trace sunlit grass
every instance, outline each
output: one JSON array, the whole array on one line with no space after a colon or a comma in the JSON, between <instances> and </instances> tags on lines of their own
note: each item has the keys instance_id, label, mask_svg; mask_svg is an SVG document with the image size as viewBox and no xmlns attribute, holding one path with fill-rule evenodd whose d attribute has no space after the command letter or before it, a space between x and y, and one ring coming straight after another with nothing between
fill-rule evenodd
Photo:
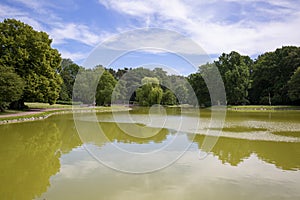
<instances>
[{"instance_id":1,"label":"sunlit grass","mask_svg":"<svg viewBox=\"0 0 300 200\"><path fill-rule=\"evenodd\" d=\"M32 102L34 103L30 102L26 102L25 105L29 106L28 107L33 109L34 108L72 108L72 105L71 105L55 104L51 105L47 103L42 103Z\"/></svg>"},{"instance_id":2,"label":"sunlit grass","mask_svg":"<svg viewBox=\"0 0 300 200\"><path fill-rule=\"evenodd\" d=\"M10 116L10 114L16 114L20 113L21 114L27 111L23 111L9 110L2 113L0 113L2 116L0 119L0 121L8 121L15 120L22 121L29 120L42 119L48 116L55 114L71 113L75 111L76 112L89 112L93 111L98 112L102 112L121 111L128 110L129 108L125 106L120 105L112 107L97 106L93 107L85 106L80 106L64 105L58 104L50 105L46 103L25 103L29 108L28 112L30 109L46 109L36 113L31 113L29 112L25 115L16 115ZM4 115L8 115L5 118Z\"/></svg>"},{"instance_id":3,"label":"sunlit grass","mask_svg":"<svg viewBox=\"0 0 300 200\"><path fill-rule=\"evenodd\" d=\"M12 114L24 112L25 111L13 110L5 110L4 112L0 112L0 115L3 115Z\"/></svg>"},{"instance_id":4,"label":"sunlit grass","mask_svg":"<svg viewBox=\"0 0 300 200\"><path fill-rule=\"evenodd\" d=\"M53 110L51 111L46 111L38 113L25 115L19 116L9 116L1 118L0 117L0 121L13 120L32 119L30 118L32 118L36 119L41 117L45 117L52 114L62 112L66 110Z\"/></svg>"}]
</instances>

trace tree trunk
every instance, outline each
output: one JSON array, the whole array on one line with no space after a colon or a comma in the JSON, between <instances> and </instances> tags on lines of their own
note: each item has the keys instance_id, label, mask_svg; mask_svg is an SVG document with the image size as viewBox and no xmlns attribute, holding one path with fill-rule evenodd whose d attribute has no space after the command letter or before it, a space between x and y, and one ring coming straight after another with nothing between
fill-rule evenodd
<instances>
[{"instance_id":1,"label":"tree trunk","mask_svg":"<svg viewBox=\"0 0 300 200\"><path fill-rule=\"evenodd\" d=\"M23 110L28 109L28 106L25 105L23 100L17 100L19 101L15 101L11 103L10 104L9 109L18 110Z\"/></svg>"},{"instance_id":2,"label":"tree trunk","mask_svg":"<svg viewBox=\"0 0 300 200\"><path fill-rule=\"evenodd\" d=\"M0 105L0 112L4 112L5 111L4 107Z\"/></svg>"}]
</instances>

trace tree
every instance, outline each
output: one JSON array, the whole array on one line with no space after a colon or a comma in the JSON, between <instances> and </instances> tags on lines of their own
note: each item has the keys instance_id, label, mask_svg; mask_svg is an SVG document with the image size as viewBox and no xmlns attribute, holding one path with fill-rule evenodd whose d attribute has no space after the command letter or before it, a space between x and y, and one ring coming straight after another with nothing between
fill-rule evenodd
<instances>
[{"instance_id":1,"label":"tree","mask_svg":"<svg viewBox=\"0 0 300 200\"><path fill-rule=\"evenodd\" d=\"M142 79L142 86L137 89L136 92L136 99L139 103L140 105L145 106L150 106L156 104L160 104L162 99L163 94L163 90L161 88L159 84L159 80L156 78L150 77L146 77Z\"/></svg>"},{"instance_id":2,"label":"tree","mask_svg":"<svg viewBox=\"0 0 300 200\"><path fill-rule=\"evenodd\" d=\"M177 85L175 89L175 94L177 98L179 104L186 104L188 101L189 92L187 88L184 84L179 84L181 85Z\"/></svg>"},{"instance_id":3,"label":"tree","mask_svg":"<svg viewBox=\"0 0 300 200\"><path fill-rule=\"evenodd\" d=\"M191 95L193 89L191 87L187 78L183 76L175 75L174 74L168 76L168 79L170 86L166 88L163 87L164 90L170 89L174 94L176 97L176 104L178 103L185 104L190 103L188 104L193 104L192 100L194 100L195 99L190 99Z\"/></svg>"},{"instance_id":4,"label":"tree","mask_svg":"<svg viewBox=\"0 0 300 200\"><path fill-rule=\"evenodd\" d=\"M161 68L156 68L154 69L153 70L154 76L159 80L160 84L163 88L170 88L171 85L169 77L167 74L168 73Z\"/></svg>"},{"instance_id":5,"label":"tree","mask_svg":"<svg viewBox=\"0 0 300 200\"><path fill-rule=\"evenodd\" d=\"M288 83L288 94L290 98L292 101L296 101L300 102L300 67L298 67L294 74L291 77L291 78Z\"/></svg>"},{"instance_id":6,"label":"tree","mask_svg":"<svg viewBox=\"0 0 300 200\"><path fill-rule=\"evenodd\" d=\"M115 86L117 82L113 76L109 71L105 70L100 78L96 91L96 105L100 106L107 105L111 104L112 96L113 91Z\"/></svg>"},{"instance_id":7,"label":"tree","mask_svg":"<svg viewBox=\"0 0 300 200\"><path fill-rule=\"evenodd\" d=\"M23 95L19 101L13 104L16 108L24 107L24 101L33 101L46 102L53 104L59 96L62 81L59 75L61 59L59 52L51 47L52 40L49 37L45 32L40 32L36 31L30 26L14 19L6 19L0 23L0 43L1 47L0 52L0 59L3 66L9 67L13 67L16 74L17 74L23 79L25 86Z\"/></svg>"},{"instance_id":8,"label":"tree","mask_svg":"<svg viewBox=\"0 0 300 200\"><path fill-rule=\"evenodd\" d=\"M172 105L176 104L176 97L172 91L168 89L166 89L166 90L163 94L161 102L163 105Z\"/></svg>"},{"instance_id":9,"label":"tree","mask_svg":"<svg viewBox=\"0 0 300 200\"><path fill-rule=\"evenodd\" d=\"M156 86L152 88L149 95L149 104L152 105L156 104L160 104L162 99L163 94L163 90L160 88L162 87Z\"/></svg>"},{"instance_id":10,"label":"tree","mask_svg":"<svg viewBox=\"0 0 300 200\"><path fill-rule=\"evenodd\" d=\"M71 100L70 96L69 98L68 89L65 83L63 82L61 86L61 88L59 96L59 100L65 101L69 101Z\"/></svg>"},{"instance_id":11,"label":"tree","mask_svg":"<svg viewBox=\"0 0 300 200\"><path fill-rule=\"evenodd\" d=\"M285 47L279 48L272 52L268 52L261 55L258 58L255 62L253 67L252 78L253 83L250 92L251 102L255 104L269 104L269 102L273 104L290 104L291 100L288 94L289 87L288 86L288 82L293 74L300 65L300 47L287 46Z\"/></svg>"},{"instance_id":12,"label":"tree","mask_svg":"<svg viewBox=\"0 0 300 200\"><path fill-rule=\"evenodd\" d=\"M127 93L129 97L130 95L130 101L135 101L136 95L136 91L139 86L140 86L141 82L141 80L145 77L154 77L154 75L152 71L151 70L140 67L138 68L133 69L126 71L128 72L123 74L121 79L125 81L126 83ZM120 80L119 78L118 80ZM120 72L121 74L121 71Z\"/></svg>"},{"instance_id":13,"label":"tree","mask_svg":"<svg viewBox=\"0 0 300 200\"><path fill-rule=\"evenodd\" d=\"M97 68L93 69L80 69L78 72L73 88L73 96L72 100L75 101L81 102L85 104L94 104L96 91L98 84L97 79L98 81L99 76L103 73L104 69L102 68Z\"/></svg>"},{"instance_id":14,"label":"tree","mask_svg":"<svg viewBox=\"0 0 300 200\"><path fill-rule=\"evenodd\" d=\"M136 101L138 101L139 105L144 106L148 106L150 105L149 98L149 94L150 94L152 89L152 85L150 84L145 84L143 85L136 90Z\"/></svg>"},{"instance_id":15,"label":"tree","mask_svg":"<svg viewBox=\"0 0 300 200\"><path fill-rule=\"evenodd\" d=\"M79 66L69 59L63 59L61 63L61 68L60 75L63 81L63 83L61 89L59 98L62 100L67 101L71 100L72 98L73 87L76 77L77 74L80 68L81 69L83 68Z\"/></svg>"},{"instance_id":16,"label":"tree","mask_svg":"<svg viewBox=\"0 0 300 200\"><path fill-rule=\"evenodd\" d=\"M118 80L121 79L124 74L126 74L130 69L131 71L131 68L129 69L125 67L124 69L118 69L116 73L115 74L116 77L114 77Z\"/></svg>"},{"instance_id":17,"label":"tree","mask_svg":"<svg viewBox=\"0 0 300 200\"><path fill-rule=\"evenodd\" d=\"M193 89L198 101L198 104L201 106L207 106L211 105L210 101L211 103L209 92L205 82L203 78L201 73L198 71L197 73L191 74L188 77L188 81ZM191 103L196 106L197 102L196 102Z\"/></svg>"},{"instance_id":18,"label":"tree","mask_svg":"<svg viewBox=\"0 0 300 200\"><path fill-rule=\"evenodd\" d=\"M116 103L118 104L122 103L122 104L126 103L130 103L128 102L130 98L130 97L127 90L126 85L126 81L122 79L121 79L119 80L118 80L115 86L113 93L112 99L112 103Z\"/></svg>"},{"instance_id":19,"label":"tree","mask_svg":"<svg viewBox=\"0 0 300 200\"><path fill-rule=\"evenodd\" d=\"M0 111L3 112L6 107L12 102L17 100L21 98L22 94L23 94L24 84L23 80L14 72L12 68L5 67L0 65Z\"/></svg>"},{"instance_id":20,"label":"tree","mask_svg":"<svg viewBox=\"0 0 300 200\"><path fill-rule=\"evenodd\" d=\"M143 78L141 82L142 82L142 85L149 84L153 86L158 86L160 82L159 81L157 78L150 77L147 77Z\"/></svg>"},{"instance_id":21,"label":"tree","mask_svg":"<svg viewBox=\"0 0 300 200\"><path fill-rule=\"evenodd\" d=\"M249 103L248 98L248 91L251 85L250 76L250 70L252 66L252 61L249 56L243 56L233 50L231 53L227 54L223 53L215 63L215 64L219 70L223 80L225 87L227 99L227 103L236 105Z\"/></svg>"},{"instance_id":22,"label":"tree","mask_svg":"<svg viewBox=\"0 0 300 200\"><path fill-rule=\"evenodd\" d=\"M187 78L188 81L193 90L194 94L190 95L189 100L189 101L193 100L197 102L190 102L190 104L194 105L198 105L202 107L205 107L213 105L222 105L226 104L223 81L219 74L218 70L214 63L207 63L202 65L201 65L196 73L190 74ZM196 95L197 100L194 96L192 95Z\"/></svg>"}]
</instances>

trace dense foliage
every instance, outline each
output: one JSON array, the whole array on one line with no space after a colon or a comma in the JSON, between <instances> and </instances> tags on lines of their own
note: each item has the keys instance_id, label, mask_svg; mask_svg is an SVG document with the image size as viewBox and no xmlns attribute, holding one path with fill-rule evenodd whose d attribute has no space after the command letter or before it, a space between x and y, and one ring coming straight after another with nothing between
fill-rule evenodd
<instances>
[{"instance_id":1,"label":"dense foliage","mask_svg":"<svg viewBox=\"0 0 300 200\"><path fill-rule=\"evenodd\" d=\"M23 79L24 85L23 89L18 87L18 90L22 90L23 94L17 100L20 102L14 104L16 108L24 106L24 101L30 101L47 102L51 104L55 103L56 99L58 98L62 82L58 72L60 69L61 58L59 52L55 49L51 48L51 42L52 42L47 33L35 31L32 27L19 21L12 19L6 19L0 23L0 43L1 47L0 52L0 60L1 66L7 69L13 68L13 72Z\"/></svg>"},{"instance_id":2,"label":"dense foliage","mask_svg":"<svg viewBox=\"0 0 300 200\"><path fill-rule=\"evenodd\" d=\"M156 78L148 77L146 77L142 79L142 86L140 87L136 90L136 99L139 103L141 105L146 106L150 106L156 104L160 104L162 99L163 93L163 92L160 86L159 85L159 80Z\"/></svg>"},{"instance_id":3,"label":"dense foliage","mask_svg":"<svg viewBox=\"0 0 300 200\"><path fill-rule=\"evenodd\" d=\"M77 74L80 69L82 70L83 68L74 63L72 60L68 59L63 59L61 63L61 68L60 75L63 81L60 92L59 99L65 101L70 101L72 98L73 87L76 77Z\"/></svg>"},{"instance_id":4,"label":"dense foliage","mask_svg":"<svg viewBox=\"0 0 300 200\"><path fill-rule=\"evenodd\" d=\"M96 93L96 105L100 106L107 105L111 104L112 94L117 81L115 79L111 73L110 73L106 70L104 70L104 71L100 78L99 82L97 86Z\"/></svg>"},{"instance_id":5,"label":"dense foliage","mask_svg":"<svg viewBox=\"0 0 300 200\"><path fill-rule=\"evenodd\" d=\"M19 99L20 99L23 93L24 83L21 77L16 74L12 68L2 67L4 66L0 65L0 111L4 111L5 107L6 109L10 103Z\"/></svg>"},{"instance_id":6,"label":"dense foliage","mask_svg":"<svg viewBox=\"0 0 300 200\"><path fill-rule=\"evenodd\" d=\"M288 83L288 95L291 100L295 102L300 102L300 67L298 67L294 74L291 77L291 78Z\"/></svg>"},{"instance_id":7,"label":"dense foliage","mask_svg":"<svg viewBox=\"0 0 300 200\"><path fill-rule=\"evenodd\" d=\"M272 104L276 105L281 104L291 104L295 103L295 99L291 99L288 94L289 87L288 82L297 69L300 65L300 48L298 47L287 46L275 50L274 52L268 52L259 56L255 62L253 67L252 78L252 86L250 92L250 97L251 103L256 104Z\"/></svg>"},{"instance_id":8,"label":"dense foliage","mask_svg":"<svg viewBox=\"0 0 300 200\"><path fill-rule=\"evenodd\" d=\"M243 56L238 53L234 51L228 54L223 53L215 63L216 67L218 68L222 77L225 87L227 98L227 104L236 105L249 103L248 96L248 91L250 87L250 69L252 66L252 60L247 56Z\"/></svg>"},{"instance_id":9,"label":"dense foliage","mask_svg":"<svg viewBox=\"0 0 300 200\"><path fill-rule=\"evenodd\" d=\"M268 105L286 105L299 104L300 89L300 81L299 72L297 70L300 65L300 47L286 46L275 50L274 52L268 52L261 55L253 62L248 56L243 56L236 52L232 52L228 54L223 54L213 63L200 66L198 72L188 76L188 79L196 94L200 105L208 106L211 102L209 91L205 82L204 78L213 64L218 68L223 80L226 92L228 106L229 105L257 104Z\"/></svg>"}]
</instances>

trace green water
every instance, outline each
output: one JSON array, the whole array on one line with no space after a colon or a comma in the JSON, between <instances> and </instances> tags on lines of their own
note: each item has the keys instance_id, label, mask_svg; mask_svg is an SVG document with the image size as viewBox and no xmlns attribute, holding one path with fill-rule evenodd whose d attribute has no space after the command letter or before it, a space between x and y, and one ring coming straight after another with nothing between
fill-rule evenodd
<instances>
[{"instance_id":1,"label":"green water","mask_svg":"<svg viewBox=\"0 0 300 200\"><path fill-rule=\"evenodd\" d=\"M147 111L131 111L132 116L136 123L132 124L123 113L117 113L117 120L110 114L97 114L96 122L89 114L83 114L79 116L83 126L81 135L77 135L78 121L76 125L72 114L59 115L53 116L45 120L0 126L0 199L129 199L259 199L300 199L300 111L260 112L227 112L225 123L221 135L217 140L212 149L203 148L203 143L207 137L208 126L211 115L209 111L200 111L201 124L198 129L182 131L178 134L178 122L186 117L183 126L190 127L197 116L182 112L175 109L166 110L164 119L171 120L164 123L164 128L157 127L147 121ZM191 144L182 156L171 163L154 172L138 174L125 173L117 169L111 169L110 166L126 167L131 164L132 169L141 169L152 164L162 163L173 155L179 152L181 144ZM126 158L126 160L112 150L110 144L114 145L129 152L138 152L142 155L159 150L157 155L146 161L142 161ZM92 123L100 126L107 138L105 139L92 135ZM172 143L177 136L178 142L171 148L163 148L167 144ZM116 162L123 162L115 165L106 161L114 158ZM127 135L128 130L136 131L135 135ZM103 158L104 162L95 159L95 154ZM157 124L161 120L156 114ZM131 126L137 125L137 129Z\"/></svg>"}]
</instances>

